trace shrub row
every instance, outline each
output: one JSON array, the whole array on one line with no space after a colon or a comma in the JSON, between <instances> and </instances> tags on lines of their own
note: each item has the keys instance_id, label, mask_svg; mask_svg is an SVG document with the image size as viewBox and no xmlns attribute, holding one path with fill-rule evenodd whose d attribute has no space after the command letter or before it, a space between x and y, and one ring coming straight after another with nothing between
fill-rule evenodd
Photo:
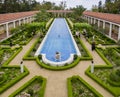
<instances>
[{"instance_id":1,"label":"shrub row","mask_svg":"<svg viewBox=\"0 0 120 97\"><path fill-rule=\"evenodd\" d=\"M23 60L34 60L36 58L34 56L30 57L31 56L28 56L35 46L39 41L41 39L38 38L30 48L25 55L24 54Z\"/></svg>"},{"instance_id":2,"label":"shrub row","mask_svg":"<svg viewBox=\"0 0 120 97\"><path fill-rule=\"evenodd\" d=\"M44 94L46 86L46 79L40 76L36 76L34 77L29 81L26 83L21 87L11 94L9 97L14 97L18 94L23 90L32 84L34 81L39 80L40 80L40 83L42 80L42 85L39 91L39 96L37 97L44 97Z\"/></svg>"},{"instance_id":3,"label":"shrub row","mask_svg":"<svg viewBox=\"0 0 120 97\"><path fill-rule=\"evenodd\" d=\"M72 28L73 30L73 25L72 21L68 18L66 18L66 20L71 30Z\"/></svg>"},{"instance_id":4,"label":"shrub row","mask_svg":"<svg viewBox=\"0 0 120 97\"><path fill-rule=\"evenodd\" d=\"M65 70L71 68L75 66L79 63L80 59L80 57L77 57L77 59L75 59L73 63L64 65L65 66L52 66L44 63L40 61L40 60L37 56L36 59L37 62L40 66L50 70Z\"/></svg>"},{"instance_id":5,"label":"shrub row","mask_svg":"<svg viewBox=\"0 0 120 97\"><path fill-rule=\"evenodd\" d=\"M87 49L85 45L83 43L81 39L79 39L81 45L85 51L88 55L88 57L81 57L81 60L92 60L93 59L90 53Z\"/></svg>"}]
</instances>

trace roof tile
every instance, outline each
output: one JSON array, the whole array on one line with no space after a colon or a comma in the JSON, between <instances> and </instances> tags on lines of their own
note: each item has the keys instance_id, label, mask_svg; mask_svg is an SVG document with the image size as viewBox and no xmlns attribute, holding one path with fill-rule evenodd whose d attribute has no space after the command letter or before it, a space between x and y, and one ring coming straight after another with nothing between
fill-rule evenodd
<instances>
[{"instance_id":1,"label":"roof tile","mask_svg":"<svg viewBox=\"0 0 120 97\"><path fill-rule=\"evenodd\" d=\"M94 12L88 11L84 11L83 14L86 15L94 17L108 21L115 23L120 24L120 14L114 14L106 13Z\"/></svg>"}]
</instances>

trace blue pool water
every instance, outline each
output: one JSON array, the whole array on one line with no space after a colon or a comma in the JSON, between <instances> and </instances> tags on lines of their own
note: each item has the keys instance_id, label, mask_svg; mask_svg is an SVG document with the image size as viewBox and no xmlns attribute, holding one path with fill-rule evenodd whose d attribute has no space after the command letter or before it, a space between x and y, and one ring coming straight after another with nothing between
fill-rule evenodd
<instances>
[{"instance_id":1,"label":"blue pool water","mask_svg":"<svg viewBox=\"0 0 120 97\"><path fill-rule=\"evenodd\" d=\"M59 18L55 19L51 27L48 32L44 43L40 51L38 52L41 54L46 54L46 58L51 61L56 62L55 56L56 52L60 52L61 56L61 60L58 61L58 62L67 60L70 56L70 54L76 54L76 50L73 42L70 33L68 26L64 18Z\"/></svg>"}]
</instances>

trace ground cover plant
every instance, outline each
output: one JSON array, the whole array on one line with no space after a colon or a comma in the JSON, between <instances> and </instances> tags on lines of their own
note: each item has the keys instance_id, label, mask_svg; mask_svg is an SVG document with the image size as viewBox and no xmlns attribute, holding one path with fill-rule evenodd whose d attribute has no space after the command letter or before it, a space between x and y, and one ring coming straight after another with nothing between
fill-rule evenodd
<instances>
[{"instance_id":1,"label":"ground cover plant","mask_svg":"<svg viewBox=\"0 0 120 97\"><path fill-rule=\"evenodd\" d=\"M10 97L23 97L24 95L24 97L28 96L33 97L44 97L44 93L46 84L46 79L40 76L36 76L34 77L29 81L26 83L21 87L9 96Z\"/></svg>"},{"instance_id":2,"label":"ground cover plant","mask_svg":"<svg viewBox=\"0 0 120 97\"><path fill-rule=\"evenodd\" d=\"M81 78L78 76L74 76L70 78L68 78L68 97L102 97L102 95L100 94L93 88Z\"/></svg>"}]
</instances>

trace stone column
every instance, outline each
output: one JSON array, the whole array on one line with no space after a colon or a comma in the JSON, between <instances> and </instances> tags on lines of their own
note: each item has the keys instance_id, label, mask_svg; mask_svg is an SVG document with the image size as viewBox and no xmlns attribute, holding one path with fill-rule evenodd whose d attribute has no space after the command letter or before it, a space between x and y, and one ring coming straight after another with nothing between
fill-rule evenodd
<instances>
[{"instance_id":1,"label":"stone column","mask_svg":"<svg viewBox=\"0 0 120 97\"><path fill-rule=\"evenodd\" d=\"M100 26L100 20L98 18L98 29Z\"/></svg>"},{"instance_id":2,"label":"stone column","mask_svg":"<svg viewBox=\"0 0 120 97\"><path fill-rule=\"evenodd\" d=\"M118 35L118 41L120 38L120 26L119 24Z\"/></svg>"},{"instance_id":3,"label":"stone column","mask_svg":"<svg viewBox=\"0 0 120 97\"><path fill-rule=\"evenodd\" d=\"M103 21L103 29L105 29L105 21Z\"/></svg>"},{"instance_id":4,"label":"stone column","mask_svg":"<svg viewBox=\"0 0 120 97\"><path fill-rule=\"evenodd\" d=\"M25 18L23 19L24 21L24 25L26 23Z\"/></svg>"},{"instance_id":5,"label":"stone column","mask_svg":"<svg viewBox=\"0 0 120 97\"><path fill-rule=\"evenodd\" d=\"M21 24L21 20L19 20L19 27Z\"/></svg>"},{"instance_id":6,"label":"stone column","mask_svg":"<svg viewBox=\"0 0 120 97\"><path fill-rule=\"evenodd\" d=\"M91 25L92 23L92 16L91 18Z\"/></svg>"},{"instance_id":7,"label":"stone column","mask_svg":"<svg viewBox=\"0 0 120 97\"><path fill-rule=\"evenodd\" d=\"M6 23L6 34L8 38L9 36L9 32L8 23Z\"/></svg>"},{"instance_id":8,"label":"stone column","mask_svg":"<svg viewBox=\"0 0 120 97\"><path fill-rule=\"evenodd\" d=\"M14 20L13 22L13 27L15 28L16 27L15 22Z\"/></svg>"},{"instance_id":9,"label":"stone column","mask_svg":"<svg viewBox=\"0 0 120 97\"><path fill-rule=\"evenodd\" d=\"M112 29L112 23L110 23L109 32L109 36L111 39Z\"/></svg>"},{"instance_id":10,"label":"stone column","mask_svg":"<svg viewBox=\"0 0 120 97\"><path fill-rule=\"evenodd\" d=\"M27 17L27 23L29 23L29 17Z\"/></svg>"},{"instance_id":11,"label":"stone column","mask_svg":"<svg viewBox=\"0 0 120 97\"><path fill-rule=\"evenodd\" d=\"M96 21L96 20L94 17L94 25Z\"/></svg>"}]
</instances>

